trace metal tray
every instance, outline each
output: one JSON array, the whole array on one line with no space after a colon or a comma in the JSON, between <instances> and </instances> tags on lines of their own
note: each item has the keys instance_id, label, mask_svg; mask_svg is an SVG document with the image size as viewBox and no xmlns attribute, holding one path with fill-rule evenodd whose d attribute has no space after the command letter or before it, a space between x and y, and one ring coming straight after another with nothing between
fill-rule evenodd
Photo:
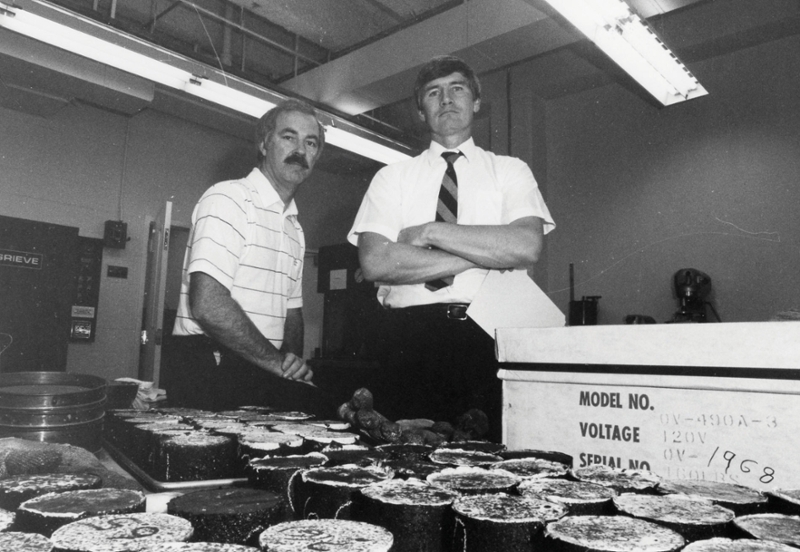
<instances>
[{"instance_id":1,"label":"metal tray","mask_svg":"<svg viewBox=\"0 0 800 552\"><path fill-rule=\"evenodd\" d=\"M154 492L185 492L189 491L242 486L248 484L248 478L236 478L173 482L164 482L153 479L150 475L146 473L125 455L112 445L104 440L103 447L116 462L125 470L129 473L149 491Z\"/></svg>"}]
</instances>

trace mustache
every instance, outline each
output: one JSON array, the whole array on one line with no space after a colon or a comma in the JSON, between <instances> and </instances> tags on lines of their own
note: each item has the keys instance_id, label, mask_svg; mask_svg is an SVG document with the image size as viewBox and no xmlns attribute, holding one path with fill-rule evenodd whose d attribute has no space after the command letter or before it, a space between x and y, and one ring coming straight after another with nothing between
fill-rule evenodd
<instances>
[{"instance_id":1,"label":"mustache","mask_svg":"<svg viewBox=\"0 0 800 552\"><path fill-rule=\"evenodd\" d=\"M289 155L283 162L287 164L293 163L297 164L303 168L308 170L309 166L308 162L305 157L306 156L296 152Z\"/></svg>"}]
</instances>

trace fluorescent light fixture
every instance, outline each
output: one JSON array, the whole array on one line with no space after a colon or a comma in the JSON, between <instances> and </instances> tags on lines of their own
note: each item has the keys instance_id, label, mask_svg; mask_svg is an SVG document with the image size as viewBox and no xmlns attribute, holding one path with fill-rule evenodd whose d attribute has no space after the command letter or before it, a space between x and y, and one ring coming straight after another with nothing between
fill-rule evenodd
<instances>
[{"instance_id":1,"label":"fluorescent light fixture","mask_svg":"<svg viewBox=\"0 0 800 552\"><path fill-rule=\"evenodd\" d=\"M326 142L366 157L386 164L390 164L399 161L410 158L410 155L394 149L390 148L371 140L331 125L332 126L326 126L325 137Z\"/></svg>"},{"instance_id":2,"label":"fluorescent light fixture","mask_svg":"<svg viewBox=\"0 0 800 552\"><path fill-rule=\"evenodd\" d=\"M258 119L285 97L207 66L186 59L133 37L39 0L23 0L32 10L0 1L0 27L172 88L177 89ZM381 143L390 141L375 134L376 140L369 139L370 132L331 114L319 112L330 123L325 125L327 142L371 159L387 164L410 157L410 155ZM77 28L57 22L55 18L77 21L84 27L99 35L107 34L122 42L137 45L137 49L150 52L172 63L135 51L117 43L94 36ZM32 13L40 8L48 10L53 19ZM197 72L176 66L197 67ZM217 80L227 83L221 85ZM208 75L214 75L214 81Z\"/></svg>"},{"instance_id":3,"label":"fluorescent light fixture","mask_svg":"<svg viewBox=\"0 0 800 552\"><path fill-rule=\"evenodd\" d=\"M217 104L222 105L251 116L259 118L276 104L239 90L230 86L226 86L199 76L193 76L186 83L183 89L191 94ZM335 126L335 122L325 126L325 142L342 148L362 156L387 164L409 158L409 155L354 133Z\"/></svg>"},{"instance_id":4,"label":"fluorescent light fixture","mask_svg":"<svg viewBox=\"0 0 800 552\"><path fill-rule=\"evenodd\" d=\"M199 76L192 76L185 84L183 88L186 92L209 101L251 116L255 118L259 118L270 109L276 106L276 104L256 97L228 86L223 85Z\"/></svg>"},{"instance_id":5,"label":"fluorescent light fixture","mask_svg":"<svg viewBox=\"0 0 800 552\"><path fill-rule=\"evenodd\" d=\"M0 26L7 29L62 49L173 88L181 88L191 74L185 71L123 47L98 38L19 8L0 2Z\"/></svg>"},{"instance_id":6,"label":"fluorescent light fixture","mask_svg":"<svg viewBox=\"0 0 800 552\"><path fill-rule=\"evenodd\" d=\"M686 67L655 34L644 19L635 13L624 0L545 0L585 35L654 97L665 106L702 96L708 93Z\"/></svg>"}]
</instances>

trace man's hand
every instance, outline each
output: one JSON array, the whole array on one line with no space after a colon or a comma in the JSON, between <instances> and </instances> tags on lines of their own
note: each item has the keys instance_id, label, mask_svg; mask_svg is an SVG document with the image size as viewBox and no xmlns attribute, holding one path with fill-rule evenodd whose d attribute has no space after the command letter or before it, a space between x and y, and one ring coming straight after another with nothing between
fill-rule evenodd
<instances>
[{"instance_id":1,"label":"man's hand","mask_svg":"<svg viewBox=\"0 0 800 552\"><path fill-rule=\"evenodd\" d=\"M303 358L296 356L294 353L288 352L284 355L281 367L282 375L283 378L303 382L310 382L313 377L313 372L310 367Z\"/></svg>"},{"instance_id":2,"label":"man's hand","mask_svg":"<svg viewBox=\"0 0 800 552\"><path fill-rule=\"evenodd\" d=\"M428 247L429 245L427 238L427 228L430 223L425 223L420 225L412 226L402 229L398 235L397 242L420 247Z\"/></svg>"}]
</instances>

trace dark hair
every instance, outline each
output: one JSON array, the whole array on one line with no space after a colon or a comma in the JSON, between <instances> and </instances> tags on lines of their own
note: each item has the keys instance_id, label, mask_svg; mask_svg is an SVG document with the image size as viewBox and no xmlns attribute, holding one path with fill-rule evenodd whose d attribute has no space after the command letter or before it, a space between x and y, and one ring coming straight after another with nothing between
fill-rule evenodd
<instances>
[{"instance_id":1,"label":"dark hair","mask_svg":"<svg viewBox=\"0 0 800 552\"><path fill-rule=\"evenodd\" d=\"M481 85L474 71L462 60L454 56L446 55L434 57L429 61L420 69L415 83L414 92L417 108L422 110L422 94L426 85L436 79L447 76L455 72L459 72L468 80L468 84L475 100L481 97Z\"/></svg>"},{"instance_id":2,"label":"dark hair","mask_svg":"<svg viewBox=\"0 0 800 552\"><path fill-rule=\"evenodd\" d=\"M313 116L317 121L319 128L319 139L320 141L317 156L321 155L325 142L324 126L319 121L316 110L312 106L307 103L297 99L290 98L282 101L275 107L266 112L257 123L255 131L255 141L257 152L258 160L262 162L263 158L260 147L262 143L266 142L275 131L278 117L283 113L298 112Z\"/></svg>"}]
</instances>

